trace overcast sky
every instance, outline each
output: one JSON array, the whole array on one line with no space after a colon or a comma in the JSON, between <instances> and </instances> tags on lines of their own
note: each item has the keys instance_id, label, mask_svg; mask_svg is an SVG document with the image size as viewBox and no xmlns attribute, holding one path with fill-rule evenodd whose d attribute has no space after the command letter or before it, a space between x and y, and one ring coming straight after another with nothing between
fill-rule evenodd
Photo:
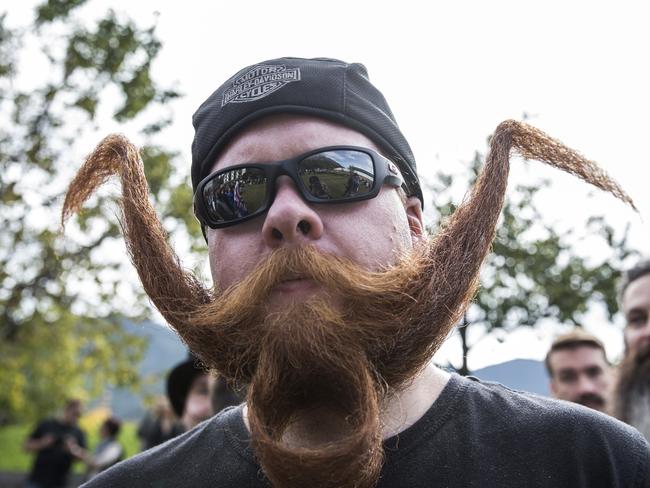
<instances>
[{"instance_id":1,"label":"overcast sky","mask_svg":"<svg viewBox=\"0 0 650 488\"><path fill-rule=\"evenodd\" d=\"M191 113L215 88L243 66L280 56L332 57L365 63L371 78L387 98L414 151L421 173L430 174L436 169L455 171L472 158L475 149L485 150L485 138L503 120L529 114L531 123L600 163L632 196L640 210L641 218L609 195L586 199L588 187L577 180L531 163L526 171L521 163L513 165L512 182L534 182L539 174L553 179L553 188L543 200L544 215L561 228L582 228L590 215L601 214L620 228L631 222L631 243L648 255L650 238L650 158L648 149L650 102L650 41L649 16L644 2L553 1L539 2L458 1L450 2L329 0L325 2L287 1L206 2L95 0L85 10L89 18L109 8L127 12L143 26L149 25L159 11L157 32L164 45L154 68L156 80L164 85L174 83L186 95L174 105L175 123L165 137L169 145L182 151L182 161L190 162L189 150L192 137ZM503 344L487 341L477 349L470 366L475 368L516 357L542 358L551 338L551 326L534 331L521 331ZM610 355L614 358L621 350L620 332L606 325L603 315L594 314L593 322L584 325L607 341ZM10 12L16 20L27 16L29 2L15 2ZM452 339L439 356L458 356L458 345ZM430 203L436 196L428 193L425 197Z\"/></svg>"}]
</instances>

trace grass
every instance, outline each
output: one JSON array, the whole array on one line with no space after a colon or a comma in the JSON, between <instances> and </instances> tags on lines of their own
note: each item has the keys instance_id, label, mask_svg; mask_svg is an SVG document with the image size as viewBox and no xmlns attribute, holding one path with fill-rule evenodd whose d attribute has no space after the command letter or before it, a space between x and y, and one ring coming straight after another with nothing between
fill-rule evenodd
<instances>
[{"instance_id":1,"label":"grass","mask_svg":"<svg viewBox=\"0 0 650 488\"><path fill-rule=\"evenodd\" d=\"M24 472L30 469L31 463L31 458L22 448L23 442L30 432L30 427L25 425L10 425L0 429L0 471L9 471Z\"/></svg>"},{"instance_id":2,"label":"grass","mask_svg":"<svg viewBox=\"0 0 650 488\"><path fill-rule=\"evenodd\" d=\"M34 428L34 425L12 425L0 428L0 471L25 472L30 470L33 460L33 455L26 452L22 448L24 441ZM139 441L136 434L137 426L135 422L125 422L122 426L118 439L126 451L126 457L130 457L139 452ZM82 418L82 428L86 433L89 446L91 450L96 446L99 441L98 428L94 429L90 429L86 428ZM77 462L74 467L74 472L80 473L85 472L84 464Z\"/></svg>"}]
</instances>

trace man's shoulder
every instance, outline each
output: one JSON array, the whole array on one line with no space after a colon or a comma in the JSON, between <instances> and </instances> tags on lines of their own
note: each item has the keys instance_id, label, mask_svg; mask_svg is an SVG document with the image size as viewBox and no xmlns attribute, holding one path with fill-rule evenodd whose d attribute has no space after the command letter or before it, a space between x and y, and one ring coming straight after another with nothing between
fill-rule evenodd
<instances>
[{"instance_id":1,"label":"man's shoulder","mask_svg":"<svg viewBox=\"0 0 650 488\"><path fill-rule=\"evenodd\" d=\"M235 422L241 422L241 407L234 407L225 410L191 430L160 445L150 449L117 464L103 472L85 484L83 488L141 486L146 487L199 486L237 486L222 484L220 480L215 479L213 471L218 467L226 473L237 470L241 464L248 464L248 454L245 447L248 439L242 439L246 434L239 429L233 429Z\"/></svg>"},{"instance_id":2,"label":"man's shoulder","mask_svg":"<svg viewBox=\"0 0 650 488\"><path fill-rule=\"evenodd\" d=\"M518 487L522 486L607 488L624 487L648 488L650 481L650 447L637 431L614 419L581 406L513 390L499 384L453 375L444 390L424 417L394 439L387 441L387 461L381 486L483 486Z\"/></svg>"},{"instance_id":3,"label":"man's shoulder","mask_svg":"<svg viewBox=\"0 0 650 488\"><path fill-rule=\"evenodd\" d=\"M35 426L31 433L30 437L39 436L55 431L60 430L62 424L58 420L54 418L46 418L39 421Z\"/></svg>"},{"instance_id":4,"label":"man's shoulder","mask_svg":"<svg viewBox=\"0 0 650 488\"><path fill-rule=\"evenodd\" d=\"M76 425L68 426L68 430L79 440L81 440L85 441L86 437L86 435L84 431L80 426Z\"/></svg>"},{"instance_id":5,"label":"man's shoulder","mask_svg":"<svg viewBox=\"0 0 650 488\"><path fill-rule=\"evenodd\" d=\"M486 382L473 378L462 379L467 383L467 394L465 399L469 411L479 416L482 423L490 422L492 426L498 425L505 438L515 437L526 442L534 442L551 449L570 449L584 458L592 457L639 465L646 464L650 456L650 445L637 430L610 416L577 404L511 389L498 383Z\"/></svg>"},{"instance_id":6,"label":"man's shoulder","mask_svg":"<svg viewBox=\"0 0 650 488\"><path fill-rule=\"evenodd\" d=\"M582 432L587 433L594 429L600 432L610 432L616 435L620 434L626 437L630 435L636 438L642 438L635 429L610 416L578 404L550 398L536 394L509 388L499 383L481 380L471 377L460 379L467 384L467 394L465 401L469 402L468 407L498 418L518 429L523 428L535 428L540 425L553 431L566 432L566 429L575 426Z\"/></svg>"},{"instance_id":7,"label":"man's shoulder","mask_svg":"<svg viewBox=\"0 0 650 488\"><path fill-rule=\"evenodd\" d=\"M59 427L63 425L63 423L58 419L54 417L49 417L41 420L37 425L39 427L49 428L52 427Z\"/></svg>"}]
</instances>

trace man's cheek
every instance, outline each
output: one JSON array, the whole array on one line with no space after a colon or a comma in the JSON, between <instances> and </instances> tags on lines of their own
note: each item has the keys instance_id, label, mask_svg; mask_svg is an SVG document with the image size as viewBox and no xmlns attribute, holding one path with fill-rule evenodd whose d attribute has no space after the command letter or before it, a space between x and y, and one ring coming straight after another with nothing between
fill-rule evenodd
<instances>
[{"instance_id":1,"label":"man's cheek","mask_svg":"<svg viewBox=\"0 0 650 488\"><path fill-rule=\"evenodd\" d=\"M235 281L234 272L237 268L239 260L236 256L229 256L228 247L223 245L223 241L210 242L209 251L209 260L211 273L213 284L223 290L229 286ZM245 253L242 249L242 255Z\"/></svg>"}]
</instances>

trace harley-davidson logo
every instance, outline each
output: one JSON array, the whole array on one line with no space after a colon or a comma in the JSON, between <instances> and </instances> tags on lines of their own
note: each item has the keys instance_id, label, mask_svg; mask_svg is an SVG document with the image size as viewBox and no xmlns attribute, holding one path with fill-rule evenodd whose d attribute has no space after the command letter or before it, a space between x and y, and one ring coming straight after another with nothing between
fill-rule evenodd
<instances>
[{"instance_id":1,"label":"harley-davidson logo","mask_svg":"<svg viewBox=\"0 0 650 488\"><path fill-rule=\"evenodd\" d=\"M258 65L248 71L234 81L232 87L224 92L222 100L222 107L229 103L240 103L252 101L260 99L276 91L288 83L301 80L300 68L287 69L285 65Z\"/></svg>"}]
</instances>

